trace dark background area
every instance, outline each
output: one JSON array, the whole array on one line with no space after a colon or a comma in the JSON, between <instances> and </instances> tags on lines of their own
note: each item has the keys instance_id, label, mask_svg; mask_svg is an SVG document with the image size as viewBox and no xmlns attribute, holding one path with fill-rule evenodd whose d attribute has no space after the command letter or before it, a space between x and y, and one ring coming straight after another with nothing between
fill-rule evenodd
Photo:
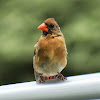
<instances>
[{"instance_id":1,"label":"dark background area","mask_svg":"<svg viewBox=\"0 0 100 100\"><path fill-rule=\"evenodd\" d=\"M65 76L77 75L91 73L100 72L100 0L0 0L0 85L7 84L22 82L32 81L35 80L34 77L33 70L32 65L33 67L33 59L34 45L38 39L41 35L41 31L36 28L46 19L51 17L55 19L58 23L65 37L68 51L68 64L64 70L63 69L62 74Z\"/></svg>"}]
</instances>

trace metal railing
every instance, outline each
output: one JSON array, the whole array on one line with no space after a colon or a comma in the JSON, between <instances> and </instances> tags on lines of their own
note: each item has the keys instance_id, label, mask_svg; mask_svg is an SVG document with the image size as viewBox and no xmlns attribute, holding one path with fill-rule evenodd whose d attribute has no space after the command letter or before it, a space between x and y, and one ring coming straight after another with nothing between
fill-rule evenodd
<instances>
[{"instance_id":1,"label":"metal railing","mask_svg":"<svg viewBox=\"0 0 100 100\"><path fill-rule=\"evenodd\" d=\"M68 79L66 81L62 82L58 80L46 81L48 82L44 84L40 84L36 83L36 81L31 82L19 83L15 84L7 85L0 86L0 100L68 100L72 99L70 100L86 99L84 100L89 99L100 99L100 73L93 73L95 74L90 74L74 76L68 77Z\"/></svg>"}]
</instances>

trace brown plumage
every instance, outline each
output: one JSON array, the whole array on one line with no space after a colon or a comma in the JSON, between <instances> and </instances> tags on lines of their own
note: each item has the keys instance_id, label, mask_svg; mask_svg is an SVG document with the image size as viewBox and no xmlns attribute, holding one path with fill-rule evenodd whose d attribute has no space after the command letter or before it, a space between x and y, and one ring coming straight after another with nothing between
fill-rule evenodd
<instances>
[{"instance_id":1,"label":"brown plumage","mask_svg":"<svg viewBox=\"0 0 100 100\"><path fill-rule=\"evenodd\" d=\"M66 78L61 74L60 73L65 67L67 63L67 51L65 43L65 40L63 34L62 34L59 26L55 20L53 19L55 18L48 18L48 19L44 21L45 22L38 27L41 31L42 29L42 35L39 39L35 45L35 48L33 60L34 72L36 80L37 81L39 81L41 83L45 82L46 79L47 79L49 78L44 78L44 77L48 77L52 76L52 77L56 75L62 80L63 80Z\"/></svg>"}]
</instances>

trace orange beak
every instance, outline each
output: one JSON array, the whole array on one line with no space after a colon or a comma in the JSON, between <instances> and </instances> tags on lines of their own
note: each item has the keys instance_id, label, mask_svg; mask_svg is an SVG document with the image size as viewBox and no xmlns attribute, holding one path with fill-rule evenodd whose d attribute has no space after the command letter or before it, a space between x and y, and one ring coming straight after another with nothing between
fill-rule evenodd
<instances>
[{"instance_id":1,"label":"orange beak","mask_svg":"<svg viewBox=\"0 0 100 100\"><path fill-rule=\"evenodd\" d=\"M43 23L37 28L45 32L48 32L48 29L46 24L44 23Z\"/></svg>"}]
</instances>

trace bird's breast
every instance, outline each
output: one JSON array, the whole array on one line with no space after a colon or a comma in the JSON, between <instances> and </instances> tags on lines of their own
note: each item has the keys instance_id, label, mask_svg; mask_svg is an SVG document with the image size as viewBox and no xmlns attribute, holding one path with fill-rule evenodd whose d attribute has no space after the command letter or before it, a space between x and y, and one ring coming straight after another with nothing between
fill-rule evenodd
<instances>
[{"instance_id":1,"label":"bird's breast","mask_svg":"<svg viewBox=\"0 0 100 100\"><path fill-rule=\"evenodd\" d=\"M50 64L47 62L45 63L38 68L38 72L41 73L43 73L44 76L50 76L57 75L57 72L60 72L65 68L62 66L61 65L59 62L57 63Z\"/></svg>"}]
</instances>

